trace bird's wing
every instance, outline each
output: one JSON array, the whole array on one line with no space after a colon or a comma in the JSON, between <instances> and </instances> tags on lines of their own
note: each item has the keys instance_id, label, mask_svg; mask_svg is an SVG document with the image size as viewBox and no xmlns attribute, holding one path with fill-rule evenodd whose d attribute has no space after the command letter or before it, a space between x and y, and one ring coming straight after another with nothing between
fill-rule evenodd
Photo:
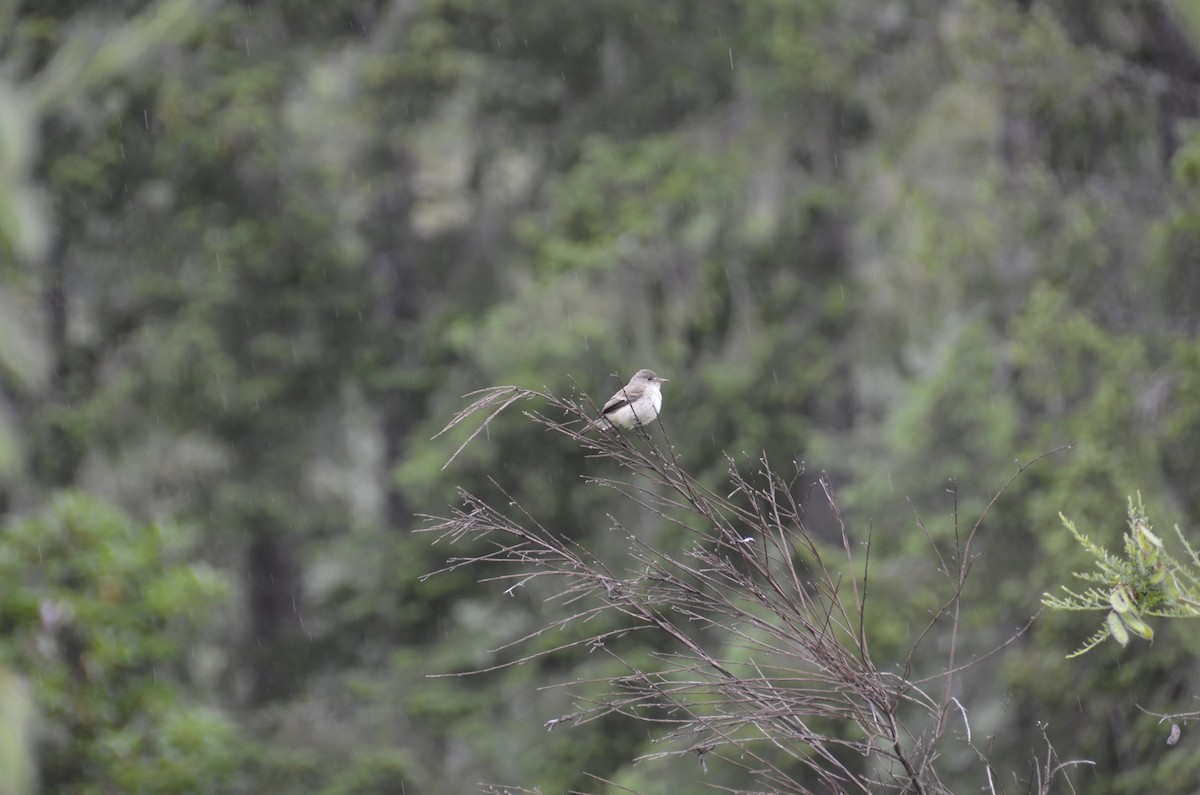
<instances>
[{"instance_id":1,"label":"bird's wing","mask_svg":"<svg viewBox=\"0 0 1200 795\"><path fill-rule=\"evenodd\" d=\"M626 390L623 389L612 396L604 405L601 412L603 415L607 415L631 403L626 396Z\"/></svg>"}]
</instances>

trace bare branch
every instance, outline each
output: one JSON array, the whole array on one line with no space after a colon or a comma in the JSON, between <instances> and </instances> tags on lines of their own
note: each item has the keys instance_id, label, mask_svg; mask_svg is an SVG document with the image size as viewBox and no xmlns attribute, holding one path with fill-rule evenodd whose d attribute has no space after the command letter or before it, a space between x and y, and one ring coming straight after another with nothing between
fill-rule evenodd
<instances>
[{"instance_id":1,"label":"bare branch","mask_svg":"<svg viewBox=\"0 0 1200 795\"><path fill-rule=\"evenodd\" d=\"M984 754L972 743L967 708L952 694L955 675L1009 645L1028 628L1027 624L989 652L966 663L957 662L958 631L973 542L988 511L1033 461L1023 464L989 503L965 536L959 536L956 498L954 557L943 557L930 537L950 592L919 634L899 673L879 669L869 653L867 622L871 533L858 542L846 525L827 477L817 483L836 523L841 543L828 544L807 532L794 481L776 473L765 456L741 464L728 457L728 486L719 493L682 470L664 424L660 423L662 443L643 428L627 434L598 428L594 403L560 399L552 394L510 386L484 390L442 430L443 434L479 413L486 416L450 461L505 409L519 401L540 400L545 406L523 412L533 423L577 442L591 458L613 461L623 475L581 475L583 486L609 489L643 516L683 531L691 542L682 549L660 550L609 517L629 541L630 572L619 576L567 535L545 526L493 480L494 500L461 491L462 505L446 518L426 517L438 543L472 542L472 552L449 559L442 572L469 566L488 566L484 581L495 582L508 593L534 586L567 613L492 651L495 656L510 652L552 631L604 618L596 632L466 673L482 673L579 648L602 651L621 664L625 673L587 682L592 696L577 696L574 712L548 719L547 728L585 723L613 713L630 716L658 730L655 740L665 748L642 759L696 754L704 770L712 758L740 768L769 792L873 792L947 793L936 768L950 713L957 709L965 729L960 741L976 751L994 791L996 780ZM939 671L914 677L915 651L939 622L949 621L950 648ZM629 636L657 635L654 666L627 658ZM1038 770L1046 782L1062 776L1069 764L1050 756ZM936 679L945 683L944 697L936 699L922 688Z\"/></svg>"}]
</instances>

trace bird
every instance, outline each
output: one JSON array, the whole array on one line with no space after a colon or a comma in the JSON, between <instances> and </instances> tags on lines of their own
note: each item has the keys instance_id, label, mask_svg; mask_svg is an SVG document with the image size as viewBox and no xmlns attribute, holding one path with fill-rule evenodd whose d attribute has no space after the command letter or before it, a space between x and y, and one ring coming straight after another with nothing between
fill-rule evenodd
<instances>
[{"instance_id":1,"label":"bird","mask_svg":"<svg viewBox=\"0 0 1200 795\"><path fill-rule=\"evenodd\" d=\"M662 404L661 384L666 383L670 380L659 376L653 371L648 369L639 369L627 384L615 393L604 405L601 411L601 420L599 424L603 427L618 427L624 429L630 429L647 425L658 418Z\"/></svg>"}]
</instances>

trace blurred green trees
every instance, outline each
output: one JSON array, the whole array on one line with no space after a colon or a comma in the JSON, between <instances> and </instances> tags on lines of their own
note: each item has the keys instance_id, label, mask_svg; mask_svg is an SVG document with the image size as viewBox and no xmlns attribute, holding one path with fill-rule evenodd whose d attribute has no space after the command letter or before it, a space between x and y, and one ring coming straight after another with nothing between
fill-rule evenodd
<instances>
[{"instance_id":1,"label":"blurred green trees","mask_svg":"<svg viewBox=\"0 0 1200 795\"><path fill-rule=\"evenodd\" d=\"M109 579L151 583L154 554L137 545L158 516L194 529L195 539L172 563L209 567L232 585L233 609L207 613L208 590L189 607L122 582L120 599L74 610L134 639L97 636L142 662L119 670L120 687L76 694L122 741L103 753L127 763L121 783L81 765L100 751L72 744L64 704L33 687L47 751L38 757L42 785L349 792L473 791L482 780L561 790L600 787L584 773L676 792L699 791L706 777L696 764L630 765L653 739L630 725L599 722L543 734L542 722L568 710L558 684L604 667L584 654L463 680L425 677L504 662L503 645L555 616L534 592L509 595L465 572L422 581L444 556L411 531L466 489L504 488L544 522L623 565L614 520L672 551L683 537L638 511L579 488L580 477L609 474L577 448L506 415L443 472L462 435L429 442L472 389L505 382L602 399L643 365L668 375L663 424L682 465L708 485L723 482L727 454L788 470L815 534L835 527L811 490L826 472L859 541L870 533L876 590L895 613L872 618L878 651L906 649L936 593L923 576L961 523L972 521L1021 462L1070 443L1019 477L981 526L962 648L981 653L1037 612L1040 594L1090 563L1055 518L1063 511L1103 546L1119 539L1126 495L1140 489L1161 525L1200 526L1196 252L1200 234L1199 55L1187 3L956 2L544 2L539 0L0 2L0 510L9 515L0 555L17 555L19 535L75 523L94 528L88 546L63 545L53 565L93 571L92 592ZM1186 710L1196 670L1194 632L1156 625L1155 642L1063 661L1095 628L1063 615L1043 615L1017 643L965 673L959 684L998 761L1027 759L1045 730L1060 757L1095 761L1073 773L1088 792L1186 792L1197 763L1146 714ZM138 646L169 604L189 617L207 679L184 676L178 635L156 652ZM164 758L211 759L211 781L171 779ZM142 709L148 723L117 730L155 688L157 666L175 706ZM6 670L34 682L33 658L12 656Z\"/></svg>"},{"instance_id":2,"label":"blurred green trees","mask_svg":"<svg viewBox=\"0 0 1200 795\"><path fill-rule=\"evenodd\" d=\"M0 660L9 671L23 671L46 728L39 750L40 784L48 791L68 793L125 792L223 792L229 786L241 758L236 727L218 711L193 703L192 691L207 652L195 634L214 619L214 606L228 594L228 584L219 573L203 565L183 562L188 549L180 528L158 523L141 526L84 494L63 494L40 515L5 523L0 559L0 575L6 587L0 603Z\"/></svg>"}]
</instances>

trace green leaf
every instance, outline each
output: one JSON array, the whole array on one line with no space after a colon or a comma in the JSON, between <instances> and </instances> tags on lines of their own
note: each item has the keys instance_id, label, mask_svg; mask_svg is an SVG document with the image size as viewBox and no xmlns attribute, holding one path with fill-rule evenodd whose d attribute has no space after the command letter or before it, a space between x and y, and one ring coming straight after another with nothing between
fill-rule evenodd
<instances>
[{"instance_id":1,"label":"green leaf","mask_svg":"<svg viewBox=\"0 0 1200 795\"><path fill-rule=\"evenodd\" d=\"M1110 590L1109 595L1109 601L1112 608L1116 613L1121 614L1129 612L1133 609L1133 606L1128 600L1123 588L1119 586Z\"/></svg>"},{"instance_id":2,"label":"green leaf","mask_svg":"<svg viewBox=\"0 0 1200 795\"><path fill-rule=\"evenodd\" d=\"M1106 618L1107 627L1113 638L1122 646L1127 646L1129 639L1129 634L1125 624L1122 619L1121 615L1115 612L1110 612Z\"/></svg>"},{"instance_id":3,"label":"green leaf","mask_svg":"<svg viewBox=\"0 0 1200 795\"><path fill-rule=\"evenodd\" d=\"M1131 611L1123 614L1120 616L1123 623L1128 630L1141 637L1148 640L1153 640L1153 631L1136 613Z\"/></svg>"}]
</instances>

